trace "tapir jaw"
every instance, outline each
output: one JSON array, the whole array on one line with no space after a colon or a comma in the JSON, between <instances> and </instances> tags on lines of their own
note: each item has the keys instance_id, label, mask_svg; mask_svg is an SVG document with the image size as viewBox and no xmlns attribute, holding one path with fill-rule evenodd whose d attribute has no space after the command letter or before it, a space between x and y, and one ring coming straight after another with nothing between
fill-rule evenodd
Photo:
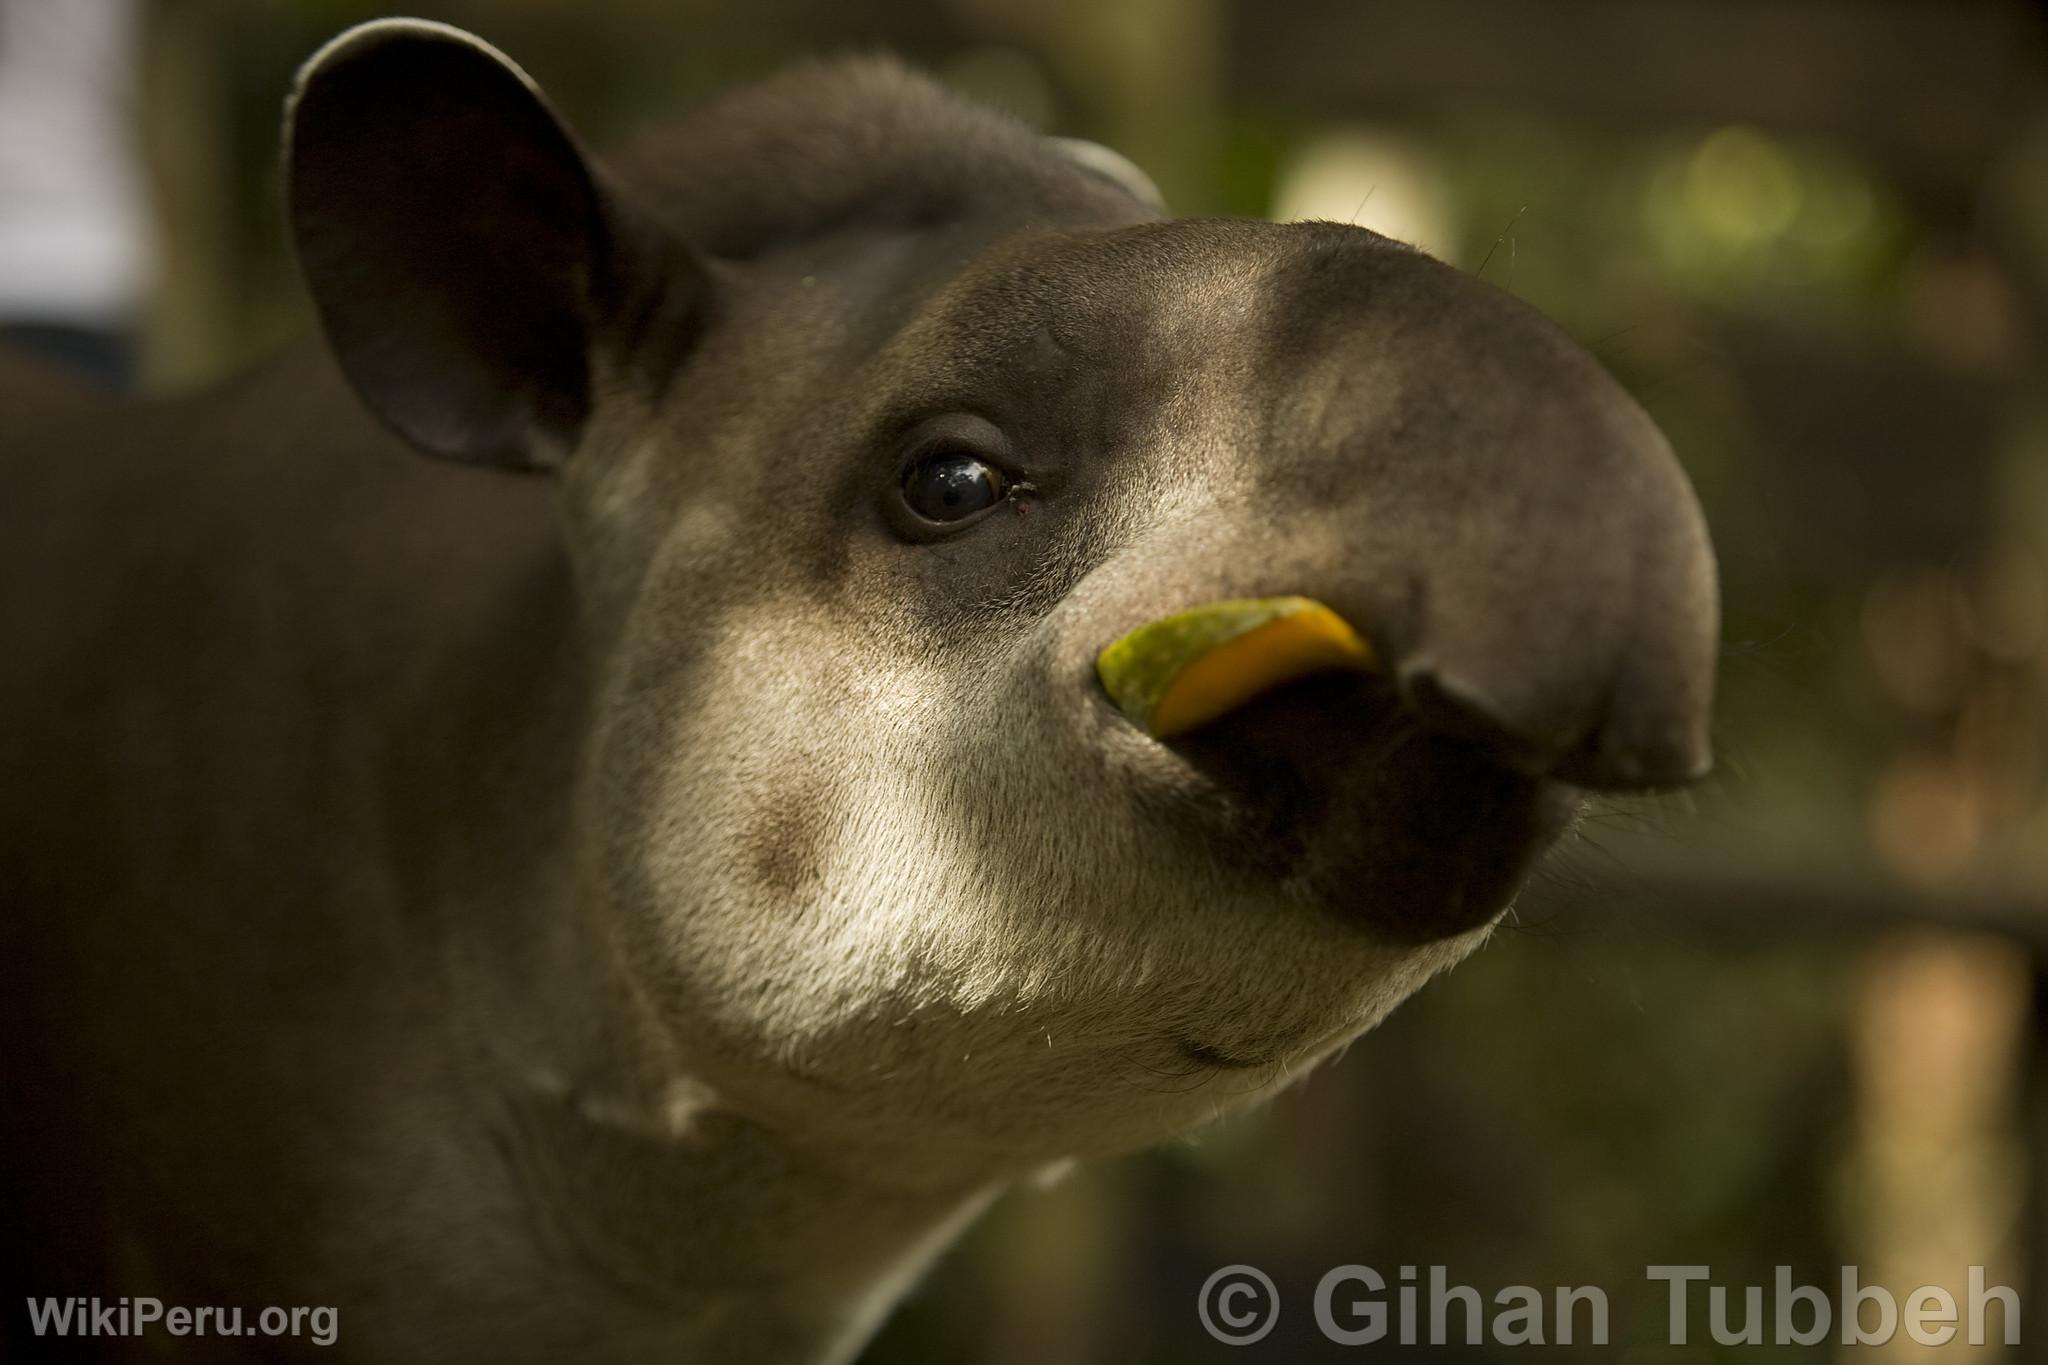
<instances>
[{"instance_id":1,"label":"tapir jaw","mask_svg":"<svg viewBox=\"0 0 2048 1365\"><path fill-rule=\"evenodd\" d=\"M1349 670L1314 674L1272 688L1196 729L1162 740L1143 733L1101 690L1069 676L1093 744L1112 784L1129 795L1131 818L1184 849L1188 861L1214 861L1246 895L1341 924L1388 945L1419 945L1467 934L1499 918L1542 855L1568 830L1583 803L1584 791L1562 780L1518 772L1482 741L1432 730L1405 702L1394 679Z\"/></svg>"},{"instance_id":2,"label":"tapir jaw","mask_svg":"<svg viewBox=\"0 0 2048 1365\"><path fill-rule=\"evenodd\" d=\"M1408 712L1387 680L1345 673L1306 678L1269 692L1171 744L1163 758L1207 790L1212 825L1243 863L1285 890L1289 898L1396 943L1451 938L1493 921L1505 910L1533 866L1569 826L1581 805L1581 793L1563 782L1517 773L1481 743L1429 731Z\"/></svg>"},{"instance_id":3,"label":"tapir jaw","mask_svg":"<svg viewBox=\"0 0 2048 1365\"><path fill-rule=\"evenodd\" d=\"M1412 679L1391 678L1367 639L1324 604L1299 596L1224 600L1172 614L1117 639L1096 660L1103 691L1132 726L1162 744L1206 793L1219 842L1236 847L1236 859L1300 899L1370 926L1395 942L1453 936L1490 921L1505 906L1531 864L1569 822L1578 801L1515 736L1490 734L1485 722L1431 689L1415 694Z\"/></svg>"}]
</instances>

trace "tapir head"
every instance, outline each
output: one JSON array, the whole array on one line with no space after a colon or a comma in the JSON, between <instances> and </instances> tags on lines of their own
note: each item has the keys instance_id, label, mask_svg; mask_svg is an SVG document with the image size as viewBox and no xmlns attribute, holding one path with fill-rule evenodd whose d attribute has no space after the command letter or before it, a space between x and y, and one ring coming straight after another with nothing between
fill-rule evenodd
<instances>
[{"instance_id":1,"label":"tapir head","mask_svg":"<svg viewBox=\"0 0 2048 1365\"><path fill-rule=\"evenodd\" d=\"M1347 225L1164 220L1140 176L1104 153L1037 136L879 60L808 66L731 98L599 165L504 57L453 29L398 21L354 30L310 63L291 108L290 203L301 260L331 345L367 406L429 453L553 475L594 679L574 809L579 900L681 1067L733 1105L851 1143L910 1145L982 1171L1149 1143L1280 1086L1477 945L1589 788L1648 788L1703 773L1717 613L1710 549L1693 496L1653 424L1583 351L1526 306L1407 247ZM1113 705L1096 670L1103 648L1141 626L1206 602L1310 597L1366 641L1372 664L1235 696L1209 724L1161 741Z\"/></svg>"}]
</instances>

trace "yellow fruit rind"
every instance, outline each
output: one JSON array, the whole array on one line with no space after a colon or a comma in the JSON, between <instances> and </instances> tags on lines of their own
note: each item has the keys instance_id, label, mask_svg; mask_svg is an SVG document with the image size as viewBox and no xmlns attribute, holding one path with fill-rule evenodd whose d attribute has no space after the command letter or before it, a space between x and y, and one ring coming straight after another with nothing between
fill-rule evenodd
<instances>
[{"instance_id":1,"label":"yellow fruit rind","mask_svg":"<svg viewBox=\"0 0 2048 1365\"><path fill-rule=\"evenodd\" d=\"M1375 665L1370 647L1348 623L1321 603L1303 596L1218 601L1172 615L1138 628L1111 644L1098 656L1097 673L1110 697L1132 722L1156 738L1169 738L1196 728L1291 680L1332 669L1369 670Z\"/></svg>"}]
</instances>

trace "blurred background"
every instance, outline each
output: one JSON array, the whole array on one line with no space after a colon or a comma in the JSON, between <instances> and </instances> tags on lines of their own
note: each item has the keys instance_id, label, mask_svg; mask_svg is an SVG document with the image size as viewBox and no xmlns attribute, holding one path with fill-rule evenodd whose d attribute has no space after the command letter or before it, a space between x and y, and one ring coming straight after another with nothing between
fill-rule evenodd
<instances>
[{"instance_id":1,"label":"blurred background","mask_svg":"<svg viewBox=\"0 0 2048 1365\"><path fill-rule=\"evenodd\" d=\"M1664 1347L1665 1295L1646 1265L1711 1264L1717 1284L1834 1283L1844 1263L1899 1294L1931 1281L1962 1295L1974 1264L2048 1316L2048 387L2048 12L2020 0L426 0L408 10L472 27L523 62L596 145L804 52L886 45L1046 130L1109 142L1152 171L1178 213L1350 219L1419 245L1547 309L1623 378L1670 434L1706 502L1722 558L1727 614L1718 778L1690 798L1603 806L1483 951L1274 1106L1184 1143L1010 1196L902 1309L863 1359L870 1364L1338 1359L1307 1312L1308 1291L1332 1264L1447 1266L1462 1284L1607 1287L1617 1359L2048 1360L2048 1347ZM308 313L284 251L275 150L280 105L294 66L340 27L390 9L349 0L0 0L0 324L111 383L172 392L213 381L306 329ZM1264 1267L1292 1307L1263 1344L1232 1352L1202 1333L1194 1294L1211 1269L1237 1261ZM1499 1348L1449 1345L1380 1355L1491 1360Z\"/></svg>"}]
</instances>

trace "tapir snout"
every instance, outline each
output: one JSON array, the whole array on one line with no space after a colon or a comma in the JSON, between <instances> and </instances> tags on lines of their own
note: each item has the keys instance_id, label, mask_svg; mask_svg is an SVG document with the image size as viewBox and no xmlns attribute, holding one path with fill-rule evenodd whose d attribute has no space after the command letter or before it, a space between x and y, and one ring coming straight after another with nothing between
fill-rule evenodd
<instances>
[{"instance_id":1,"label":"tapir snout","mask_svg":"<svg viewBox=\"0 0 2048 1365\"><path fill-rule=\"evenodd\" d=\"M1682 784L1706 772L1717 605L1712 553L1696 499L1660 432L1613 378L1547 319L1495 288L1367 232L1323 223L1252 228L1192 223L1157 230L1224 278L1250 276L1237 299L1185 329L1207 328L1246 358L1241 365L1196 365L1201 399L1182 404L1156 440L1187 443L1192 429L1212 440L1209 468L1181 472L1212 489L1209 524L1178 537L1179 556L1220 567L1219 589L1300 592L1343 608L1414 715L1430 728L1482 741L1514 770L1608 790Z\"/></svg>"},{"instance_id":2,"label":"tapir snout","mask_svg":"<svg viewBox=\"0 0 2048 1365\"><path fill-rule=\"evenodd\" d=\"M1696 499L1661 434L1615 380L1549 321L1499 290L1373 234L1332 224L1258 225L1190 223L1143 229L1092 251L1180 260L1183 284L1123 310L1151 317L1148 330L1105 317L1093 339L1161 398L1151 417L1124 430L1119 458L1141 465L1146 496L1163 510L1097 573L1112 583L1071 632L1077 657L1156 616L1216 600L1297 594L1327 605L1362 635L1372 655L1366 678L1291 683L1165 745L1208 778L1257 833L1246 841L1281 875L1315 880L1317 866L1350 889L1322 898L1368 905L1370 922L1420 936L1456 933L1496 913L1585 790L1635 790L1684 784L1705 774L1718 613L1713 557ZM1056 325L1065 335L1090 336L1090 320L1069 315Z\"/></svg>"},{"instance_id":3,"label":"tapir snout","mask_svg":"<svg viewBox=\"0 0 2048 1365\"><path fill-rule=\"evenodd\" d=\"M1512 770L1590 788L1626 790L1691 782L1711 767L1708 730L1718 618L1714 563L1700 508L1663 436L1617 382L1551 322L1506 294L1422 255L1326 225L1308 225L1309 244L1275 284L1268 349L1276 368L1306 376L1285 410L1322 414L1305 433L1270 428L1276 501L1294 500L1293 521L1321 541L1332 593L1355 611L1408 709L1429 729L1478 741Z\"/></svg>"}]
</instances>

